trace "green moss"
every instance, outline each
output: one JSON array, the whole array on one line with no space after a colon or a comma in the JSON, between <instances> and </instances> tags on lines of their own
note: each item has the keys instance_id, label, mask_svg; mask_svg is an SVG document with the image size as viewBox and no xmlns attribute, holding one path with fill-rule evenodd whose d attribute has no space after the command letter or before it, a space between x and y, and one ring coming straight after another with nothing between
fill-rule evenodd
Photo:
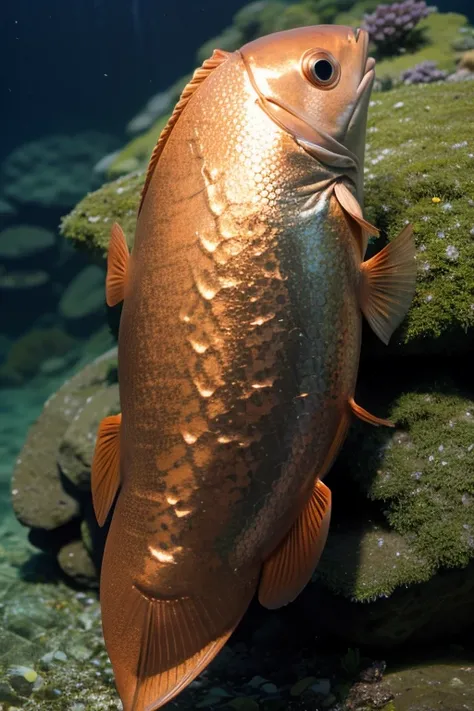
<instances>
[{"instance_id":1,"label":"green moss","mask_svg":"<svg viewBox=\"0 0 474 711\"><path fill-rule=\"evenodd\" d=\"M474 162L470 124L474 94L474 83L467 82L463 84L442 84L434 86L406 87L374 96L369 115L365 180L367 217L391 237L395 237L407 221L413 224L418 253L418 268L417 288L412 307L401 329L394 338L394 343L420 350L431 349L442 351L456 340L461 347L468 347L472 340L474 321L474 241L471 236L474 225Z\"/></svg>"},{"instance_id":2,"label":"green moss","mask_svg":"<svg viewBox=\"0 0 474 711\"><path fill-rule=\"evenodd\" d=\"M474 400L462 395L446 381L438 392L440 384L423 386L418 390L400 395L392 403L389 415L399 426L388 440L386 432L377 431L367 432L358 441L362 465L353 464L352 472L370 499L383 504L385 518L392 529L412 542L413 549L428 563L428 567L462 567L468 564L474 552Z\"/></svg>"},{"instance_id":3,"label":"green moss","mask_svg":"<svg viewBox=\"0 0 474 711\"><path fill-rule=\"evenodd\" d=\"M357 399L371 412L390 419L396 424L395 429L370 427L365 423L355 421L328 481L333 493L334 505L333 520L328 542L316 575L330 589L358 602L387 597L397 588L428 582L442 568L465 568L474 557L474 390L465 383L466 361L453 361L450 368L433 360L417 366L414 359L404 367L393 363L362 366L359 376Z\"/></svg>"},{"instance_id":4,"label":"green moss","mask_svg":"<svg viewBox=\"0 0 474 711\"><path fill-rule=\"evenodd\" d=\"M105 255L107 251L111 227L114 221L118 221L124 230L130 249L133 245L137 210L144 181L144 172L136 172L120 178L115 181L106 184L99 190L86 196L61 222L61 233L71 240L78 248L86 248L96 254Z\"/></svg>"},{"instance_id":5,"label":"green moss","mask_svg":"<svg viewBox=\"0 0 474 711\"><path fill-rule=\"evenodd\" d=\"M414 52L408 51L400 56L383 60L377 66L377 76L381 78L389 76L397 80L402 72L423 61L432 60L438 63L439 68L448 71L455 71L456 55L453 45L460 36L460 29L467 26L468 22L465 16L454 13L436 13L431 14L419 23L417 27L423 33L426 43Z\"/></svg>"},{"instance_id":6,"label":"green moss","mask_svg":"<svg viewBox=\"0 0 474 711\"><path fill-rule=\"evenodd\" d=\"M156 123L145 133L134 139L123 148L108 169L108 177L113 179L137 170L144 170L148 162L159 137L169 118L169 113L164 116L160 117Z\"/></svg>"},{"instance_id":7,"label":"green moss","mask_svg":"<svg viewBox=\"0 0 474 711\"><path fill-rule=\"evenodd\" d=\"M368 521L361 524L352 523L332 526L325 550L315 574L315 580L321 580L329 589L357 602L366 602L389 596L401 585L411 585L429 580L435 569L433 563L419 554L405 537L392 530L386 525L377 525Z\"/></svg>"}]
</instances>

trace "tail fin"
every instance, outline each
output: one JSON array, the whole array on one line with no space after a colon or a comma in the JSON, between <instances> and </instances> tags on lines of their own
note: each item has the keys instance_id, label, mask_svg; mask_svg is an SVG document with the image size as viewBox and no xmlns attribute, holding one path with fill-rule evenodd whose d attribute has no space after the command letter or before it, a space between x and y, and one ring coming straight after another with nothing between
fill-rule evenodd
<instances>
[{"instance_id":1,"label":"tail fin","mask_svg":"<svg viewBox=\"0 0 474 711\"><path fill-rule=\"evenodd\" d=\"M224 645L242 618L256 590L259 570L244 584L233 576L227 575L228 581L224 586L218 578L208 590L212 591L207 599L196 597L164 598L153 597L132 583L119 588L116 580L101 582L101 596L104 637L115 675L116 685L123 703L124 711L155 711L177 695L204 670Z\"/></svg>"}]
</instances>

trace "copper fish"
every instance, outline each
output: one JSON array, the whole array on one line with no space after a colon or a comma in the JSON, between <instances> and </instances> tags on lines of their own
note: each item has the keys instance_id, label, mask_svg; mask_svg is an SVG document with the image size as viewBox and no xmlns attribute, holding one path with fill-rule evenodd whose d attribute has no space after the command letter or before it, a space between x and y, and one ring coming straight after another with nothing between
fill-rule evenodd
<instances>
[{"instance_id":1,"label":"copper fish","mask_svg":"<svg viewBox=\"0 0 474 711\"><path fill-rule=\"evenodd\" d=\"M363 167L367 111L374 77L374 60L367 57L368 33L341 26L312 26L261 37L232 53L216 50L188 83L151 157L139 211L132 254L118 225L113 227L108 258L107 301L110 306L124 300L119 333L119 377L122 414L106 418L100 425L92 471L93 502L99 523L103 525L116 498L103 561L100 588L104 637L125 711L153 711L176 696L208 665L235 629L256 592L261 605L274 609L293 601L309 581L325 545L330 520L331 493L322 480L337 455L353 415L375 424L392 424L368 413L353 401L360 355L362 314L385 343L406 313L415 290L415 250L410 226L373 258L363 262L369 235L379 234L362 215Z\"/></svg>"}]
</instances>

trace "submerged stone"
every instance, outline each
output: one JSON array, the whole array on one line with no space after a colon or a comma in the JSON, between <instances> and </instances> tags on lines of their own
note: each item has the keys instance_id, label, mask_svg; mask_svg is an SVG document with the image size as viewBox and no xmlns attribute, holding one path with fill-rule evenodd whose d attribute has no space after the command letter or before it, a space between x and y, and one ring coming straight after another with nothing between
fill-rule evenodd
<instances>
[{"instance_id":1,"label":"submerged stone","mask_svg":"<svg viewBox=\"0 0 474 711\"><path fill-rule=\"evenodd\" d=\"M74 419L82 410L88 398L96 392L108 378L111 369L116 362L116 351L112 350L100 357L69 380L47 402L42 413L30 431L22 451L17 461L12 480L12 500L15 513L20 522L29 527L50 530L55 529L67 523L79 515L80 509L79 498L64 487L58 464L58 451L63 438Z\"/></svg>"}]
</instances>

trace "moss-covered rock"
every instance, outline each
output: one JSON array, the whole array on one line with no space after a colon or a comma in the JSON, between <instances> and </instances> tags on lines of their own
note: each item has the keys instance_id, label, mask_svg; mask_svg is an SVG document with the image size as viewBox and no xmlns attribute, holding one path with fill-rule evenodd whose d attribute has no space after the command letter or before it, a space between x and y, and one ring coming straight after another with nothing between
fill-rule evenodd
<instances>
[{"instance_id":1,"label":"moss-covered rock","mask_svg":"<svg viewBox=\"0 0 474 711\"><path fill-rule=\"evenodd\" d=\"M136 215L145 178L144 171L131 173L105 185L99 190L86 196L61 222L61 232L79 248L85 249L97 256L103 256L107 253L111 227L114 221L118 221L124 230L129 246L132 248L136 222Z\"/></svg>"},{"instance_id":2,"label":"moss-covered rock","mask_svg":"<svg viewBox=\"0 0 474 711\"><path fill-rule=\"evenodd\" d=\"M413 223L418 252L419 270L416 295L407 319L392 340L391 349L402 352L419 352L464 349L472 347L474 319L474 242L474 157L470 124L474 89L474 82L460 85L445 84L421 87L403 87L393 91L374 95L369 114L365 184L367 216L391 238L396 236L407 220ZM88 196L62 221L62 233L76 243L106 254L111 223L116 219L122 224L130 247L133 243L136 210L144 178L143 174L132 173ZM373 338L370 344L385 356L387 349ZM419 120L420 111L425 120Z\"/></svg>"},{"instance_id":3,"label":"moss-covered rock","mask_svg":"<svg viewBox=\"0 0 474 711\"><path fill-rule=\"evenodd\" d=\"M394 337L392 347L408 351L445 351L472 347L474 318L474 152L469 118L474 97L474 84L468 82L461 85L440 84L435 86L405 87L383 94L374 95L369 116L365 175L366 215L387 234L394 238L408 221L413 224L418 253L417 290L411 309L402 327Z\"/></svg>"}]
</instances>

